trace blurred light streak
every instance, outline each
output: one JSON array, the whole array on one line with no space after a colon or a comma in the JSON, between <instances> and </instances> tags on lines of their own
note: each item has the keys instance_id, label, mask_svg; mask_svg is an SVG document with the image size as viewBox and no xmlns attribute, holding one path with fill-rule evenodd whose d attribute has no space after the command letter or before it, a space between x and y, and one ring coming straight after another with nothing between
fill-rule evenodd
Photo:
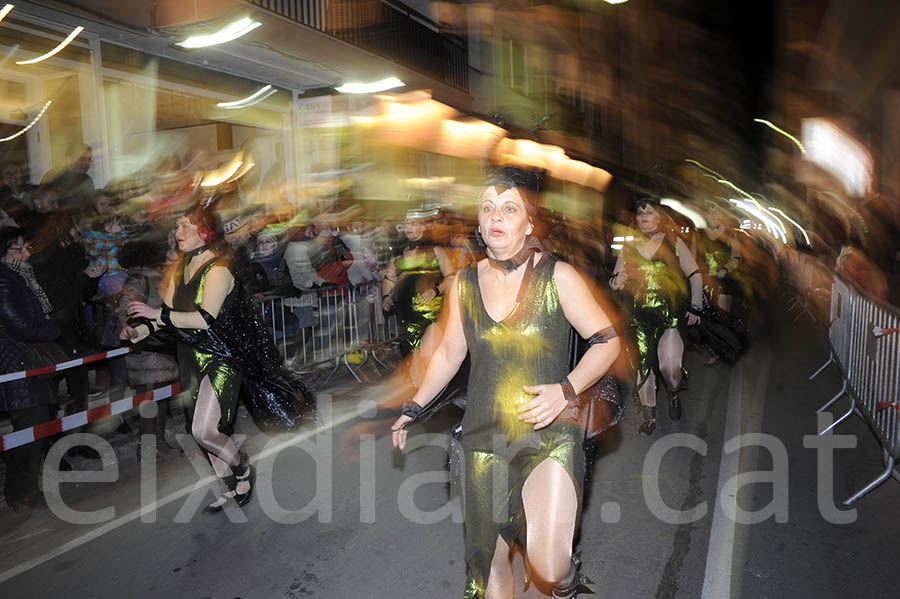
<instances>
[{"instance_id":1,"label":"blurred light streak","mask_svg":"<svg viewBox=\"0 0 900 599\"><path fill-rule=\"evenodd\" d=\"M347 94L358 94L377 93L405 86L403 81L395 77L392 77L369 83L347 83L341 86L335 88L336 91Z\"/></svg>"},{"instance_id":2,"label":"blurred light streak","mask_svg":"<svg viewBox=\"0 0 900 599\"><path fill-rule=\"evenodd\" d=\"M214 33L203 35L191 36L181 42L177 42L175 45L188 49L202 48L225 43L232 41L245 35L251 31L262 25L262 23L246 17L230 24Z\"/></svg>"},{"instance_id":3,"label":"blurred light streak","mask_svg":"<svg viewBox=\"0 0 900 599\"><path fill-rule=\"evenodd\" d=\"M803 154L807 154L807 150L798 138L786 131L780 128L771 122L765 119L755 118L754 121L765 125L793 141Z\"/></svg>"},{"instance_id":4,"label":"blurred light streak","mask_svg":"<svg viewBox=\"0 0 900 599\"><path fill-rule=\"evenodd\" d=\"M606 3L613 5L617 5L626 3L629 0L605 0Z\"/></svg>"},{"instance_id":5,"label":"blurred light streak","mask_svg":"<svg viewBox=\"0 0 900 599\"><path fill-rule=\"evenodd\" d=\"M0 139L0 142L4 142L9 141L18 137L25 133L34 126L43 115L52 103L52 100L48 100L47 102L40 111L34 119L27 125L22 129L15 133L7 137Z\"/></svg>"},{"instance_id":6,"label":"blurred light streak","mask_svg":"<svg viewBox=\"0 0 900 599\"><path fill-rule=\"evenodd\" d=\"M777 219L771 216L763 209L755 203L755 200L742 200L730 199L729 201L748 213L754 216L765 225L768 232L781 239L783 243L787 243L786 233L783 230L783 225Z\"/></svg>"},{"instance_id":7,"label":"blurred light streak","mask_svg":"<svg viewBox=\"0 0 900 599\"><path fill-rule=\"evenodd\" d=\"M272 85L266 85L249 96L239 100L224 102L220 102L215 105L220 108L231 109L245 108L252 106L274 94L277 90L273 89Z\"/></svg>"},{"instance_id":8,"label":"blurred light streak","mask_svg":"<svg viewBox=\"0 0 900 599\"><path fill-rule=\"evenodd\" d=\"M792 219L780 209L774 207L769 210L776 212L780 214L787 220L797 227L802 233L807 245L811 245L810 239L807 234L804 228L796 221Z\"/></svg>"},{"instance_id":9,"label":"blurred light streak","mask_svg":"<svg viewBox=\"0 0 900 599\"><path fill-rule=\"evenodd\" d=\"M8 61L15 53L20 47L20 44L15 44L7 53L3 59L0 63L0 70L4 67Z\"/></svg>"},{"instance_id":10,"label":"blurred light streak","mask_svg":"<svg viewBox=\"0 0 900 599\"><path fill-rule=\"evenodd\" d=\"M693 159L685 159L685 162L696 165L703 170L714 175L719 179L724 179L724 176L720 174L712 169L704 165L698 161Z\"/></svg>"},{"instance_id":11,"label":"blurred light streak","mask_svg":"<svg viewBox=\"0 0 900 599\"><path fill-rule=\"evenodd\" d=\"M681 202L677 200L669 198L663 198L660 202L662 205L667 206L691 220L696 228L707 228L708 224L704 217L696 211L686 206Z\"/></svg>"},{"instance_id":12,"label":"blurred light streak","mask_svg":"<svg viewBox=\"0 0 900 599\"><path fill-rule=\"evenodd\" d=\"M856 196L864 196L872 189L874 174L874 161L866 147L835 124L826 119L813 118L802 120L802 136L808 150L807 159L837 177L843 184L849 194Z\"/></svg>"},{"instance_id":13,"label":"blurred light streak","mask_svg":"<svg viewBox=\"0 0 900 599\"><path fill-rule=\"evenodd\" d=\"M1 10L0 8L0 21L2 21L9 13L9 12L13 10L14 6L13 4L5 4Z\"/></svg>"},{"instance_id":14,"label":"blurred light streak","mask_svg":"<svg viewBox=\"0 0 900 599\"><path fill-rule=\"evenodd\" d=\"M205 176L200 184L201 187L213 187L225 182L235 175L243 163L242 156L239 154L227 167L213 171Z\"/></svg>"},{"instance_id":15,"label":"blurred light streak","mask_svg":"<svg viewBox=\"0 0 900 599\"><path fill-rule=\"evenodd\" d=\"M30 59L16 62L16 64L23 65L34 64L47 59L55 55L61 51L73 41L85 28L82 26L78 26L58 45L48 52L40 56Z\"/></svg>"}]
</instances>

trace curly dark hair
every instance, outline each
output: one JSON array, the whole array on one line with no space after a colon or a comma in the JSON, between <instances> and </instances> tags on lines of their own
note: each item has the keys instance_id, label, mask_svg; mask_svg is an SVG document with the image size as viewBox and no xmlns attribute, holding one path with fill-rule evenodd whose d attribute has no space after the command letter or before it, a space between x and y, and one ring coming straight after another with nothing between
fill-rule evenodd
<instances>
[{"instance_id":1,"label":"curly dark hair","mask_svg":"<svg viewBox=\"0 0 900 599\"><path fill-rule=\"evenodd\" d=\"M26 238L26 232L24 228L7 226L7 227L0 228L0 256L5 256L10 247L20 238Z\"/></svg>"}]
</instances>

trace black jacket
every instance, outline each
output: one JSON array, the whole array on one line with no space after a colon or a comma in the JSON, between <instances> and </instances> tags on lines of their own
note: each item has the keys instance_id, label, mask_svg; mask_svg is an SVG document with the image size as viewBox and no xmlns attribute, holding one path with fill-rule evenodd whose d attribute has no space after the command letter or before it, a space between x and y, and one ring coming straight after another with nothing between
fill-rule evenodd
<instances>
[{"instance_id":1,"label":"black jacket","mask_svg":"<svg viewBox=\"0 0 900 599\"><path fill-rule=\"evenodd\" d=\"M45 317L38 299L20 276L0 263L0 373L17 372L36 365L28 364L28 354L25 347L27 343L51 341L59 337L60 329L56 322ZM55 384L46 377L30 377L0 384L0 411L18 410L55 403Z\"/></svg>"},{"instance_id":2,"label":"black jacket","mask_svg":"<svg viewBox=\"0 0 900 599\"><path fill-rule=\"evenodd\" d=\"M88 355L98 350L96 337L83 321L83 303L96 294L100 279L87 276L83 271L88 265L87 255L82 245L75 243L63 248L57 241L31 258L30 263L34 271L36 279L47 295L53 309L51 317L61 325L59 343L63 350L74 356L79 355Z\"/></svg>"}]
</instances>

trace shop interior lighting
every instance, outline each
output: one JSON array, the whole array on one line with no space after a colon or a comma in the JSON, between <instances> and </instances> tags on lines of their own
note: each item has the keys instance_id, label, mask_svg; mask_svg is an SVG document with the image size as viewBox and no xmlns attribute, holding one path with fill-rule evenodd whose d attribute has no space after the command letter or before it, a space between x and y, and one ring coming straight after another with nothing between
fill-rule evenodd
<instances>
[{"instance_id":1,"label":"shop interior lighting","mask_svg":"<svg viewBox=\"0 0 900 599\"><path fill-rule=\"evenodd\" d=\"M246 17L228 25L216 32L210 34L191 36L181 42L177 42L176 45L186 49L194 49L218 45L240 38L263 24Z\"/></svg>"},{"instance_id":2,"label":"shop interior lighting","mask_svg":"<svg viewBox=\"0 0 900 599\"><path fill-rule=\"evenodd\" d=\"M273 89L272 85L266 85L249 96L239 100L224 102L220 102L216 104L217 107L227 109L236 109L250 107L262 101L278 91Z\"/></svg>"},{"instance_id":3,"label":"shop interior lighting","mask_svg":"<svg viewBox=\"0 0 900 599\"><path fill-rule=\"evenodd\" d=\"M805 147L796 137L767 120L758 118L754 118L754 122L763 124L791 140L800 150L804 154L808 153Z\"/></svg>"},{"instance_id":4,"label":"shop interior lighting","mask_svg":"<svg viewBox=\"0 0 900 599\"><path fill-rule=\"evenodd\" d=\"M22 129L15 133L7 137L0 139L0 142L6 142L16 138L20 136L25 133L34 126L43 115L49 107L53 100L48 100L46 103L34 119L27 125Z\"/></svg>"},{"instance_id":5,"label":"shop interior lighting","mask_svg":"<svg viewBox=\"0 0 900 599\"><path fill-rule=\"evenodd\" d=\"M7 4L1 9L0 10L0 21L2 21L9 13L14 8L14 4Z\"/></svg>"},{"instance_id":6,"label":"shop interior lighting","mask_svg":"<svg viewBox=\"0 0 900 599\"><path fill-rule=\"evenodd\" d=\"M40 56L28 60L18 61L15 64L23 65L34 64L47 59L55 55L61 51L66 47L84 30L84 26L78 26L58 45L48 52Z\"/></svg>"},{"instance_id":7,"label":"shop interior lighting","mask_svg":"<svg viewBox=\"0 0 900 599\"><path fill-rule=\"evenodd\" d=\"M348 94L356 94L377 93L405 86L403 81L395 77L385 79L369 83L347 83L341 86L335 88L337 92Z\"/></svg>"}]
</instances>

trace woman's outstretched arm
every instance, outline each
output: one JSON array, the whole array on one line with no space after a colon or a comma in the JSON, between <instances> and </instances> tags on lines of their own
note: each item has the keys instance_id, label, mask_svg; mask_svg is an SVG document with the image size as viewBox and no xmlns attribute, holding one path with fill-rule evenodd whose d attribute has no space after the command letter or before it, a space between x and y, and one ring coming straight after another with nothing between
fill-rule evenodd
<instances>
[{"instance_id":1,"label":"woman's outstretched arm","mask_svg":"<svg viewBox=\"0 0 900 599\"><path fill-rule=\"evenodd\" d=\"M465 359L468 350L463 327L459 301L458 284L452 284L447 299L443 305L448 312L447 324L440 343L429 363L422 382L411 401L421 406L427 405L450 381L457 372ZM392 426L394 446L404 449L408 432L402 427L412 419L408 416L402 415Z\"/></svg>"}]
</instances>

